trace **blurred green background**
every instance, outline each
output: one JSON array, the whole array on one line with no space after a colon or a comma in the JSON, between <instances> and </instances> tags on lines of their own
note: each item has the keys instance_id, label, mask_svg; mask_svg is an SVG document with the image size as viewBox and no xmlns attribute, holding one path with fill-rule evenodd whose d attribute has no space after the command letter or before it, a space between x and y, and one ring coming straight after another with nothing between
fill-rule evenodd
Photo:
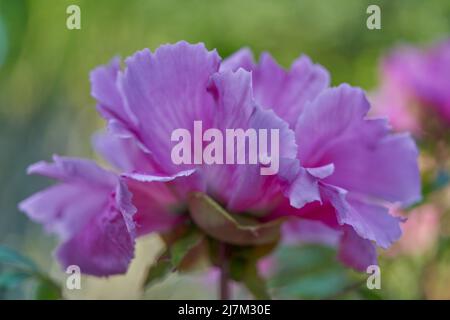
<instances>
[{"instance_id":1,"label":"blurred green background","mask_svg":"<svg viewBox=\"0 0 450 320\"><path fill-rule=\"evenodd\" d=\"M250 47L258 56L261 51L268 51L284 66L288 67L293 60L302 53L309 55L315 62L323 65L331 72L333 85L344 82L370 90L377 86L379 58L390 48L401 43L428 44L450 35L450 0L389 0L383 1L369 0L286 0L282 1L254 0L223 0L219 1L195 0L164 1L130 0L126 1L112 0L79 1L73 0L0 0L0 176L1 182L0 205L0 242L29 255L43 267L52 266L51 251L55 240L43 233L41 227L35 225L17 210L17 203L50 182L42 178L25 176L27 165L42 159L49 159L53 153L75 156L93 156L90 146L90 135L104 124L96 113L90 93L88 74L97 65L106 63L116 55L125 57L137 50L147 47L153 50L161 44L183 40L191 42L204 42L209 49L216 48L221 56L225 57L243 46ZM382 30L368 30L366 26L366 9L370 3L381 6ZM72 3L81 7L81 30L67 30L66 25L66 9ZM421 291L403 286L385 293L385 298L423 298ZM415 274L408 273L412 279L402 279L403 283L415 282ZM409 265L394 267L407 269Z\"/></svg>"}]
</instances>

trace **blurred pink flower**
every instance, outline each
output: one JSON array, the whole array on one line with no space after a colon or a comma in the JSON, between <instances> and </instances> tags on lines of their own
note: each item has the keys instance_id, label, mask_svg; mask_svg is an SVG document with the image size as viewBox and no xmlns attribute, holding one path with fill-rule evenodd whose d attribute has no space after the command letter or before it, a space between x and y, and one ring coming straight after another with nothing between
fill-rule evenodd
<instances>
[{"instance_id":1,"label":"blurred pink flower","mask_svg":"<svg viewBox=\"0 0 450 320\"><path fill-rule=\"evenodd\" d=\"M374 96L374 110L376 114L388 116L395 128L400 131L409 130L420 136L426 121L430 121L427 115L432 112L444 122L450 125L450 79L450 39L426 49L408 46L397 48L382 60L381 71L380 87Z\"/></svg>"},{"instance_id":2,"label":"blurred pink flower","mask_svg":"<svg viewBox=\"0 0 450 320\"><path fill-rule=\"evenodd\" d=\"M430 250L435 245L439 235L439 222L440 215L438 210L433 204L424 204L412 210L407 216L407 221L402 226L403 236L388 252L389 255L396 255L401 254L414 256L418 256L423 254Z\"/></svg>"}]
</instances>

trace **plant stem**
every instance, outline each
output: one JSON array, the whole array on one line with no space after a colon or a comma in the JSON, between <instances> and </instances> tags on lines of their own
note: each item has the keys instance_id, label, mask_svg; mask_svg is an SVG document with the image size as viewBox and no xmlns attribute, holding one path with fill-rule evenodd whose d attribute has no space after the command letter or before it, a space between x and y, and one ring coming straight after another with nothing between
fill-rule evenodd
<instances>
[{"instance_id":1,"label":"plant stem","mask_svg":"<svg viewBox=\"0 0 450 320\"><path fill-rule=\"evenodd\" d=\"M228 300L230 299L229 276L229 257L228 246L224 243L220 243L219 253L220 259L220 278L219 295L221 300Z\"/></svg>"}]
</instances>

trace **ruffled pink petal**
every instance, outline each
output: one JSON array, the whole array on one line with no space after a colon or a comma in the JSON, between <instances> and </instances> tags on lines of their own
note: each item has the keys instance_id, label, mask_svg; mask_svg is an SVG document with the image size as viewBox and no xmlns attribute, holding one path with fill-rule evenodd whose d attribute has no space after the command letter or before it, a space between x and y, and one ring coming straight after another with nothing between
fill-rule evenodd
<instances>
[{"instance_id":1,"label":"ruffled pink petal","mask_svg":"<svg viewBox=\"0 0 450 320\"><path fill-rule=\"evenodd\" d=\"M217 109L214 118L215 127L222 131L224 138L226 129L254 129L258 135L260 129L266 129L268 134L268 150L271 150L270 140L271 128L279 131L279 166L277 174L268 176L261 175L261 164L249 164L249 158L246 159L246 164L220 165L209 165L204 167L209 192L225 203L228 209L238 211L253 209L257 206L262 207L270 203L274 195L280 192L283 181L288 181L297 175L298 163L296 159L296 146L294 134L285 122L275 115L273 111L260 109L253 98L250 73L240 69L234 73L229 71L215 74L212 78L210 89L215 98ZM235 156L238 149L235 148Z\"/></svg>"},{"instance_id":2,"label":"ruffled pink petal","mask_svg":"<svg viewBox=\"0 0 450 320\"><path fill-rule=\"evenodd\" d=\"M79 183L86 183L101 188L112 188L116 183L116 176L111 172L104 170L98 166L93 161L85 159L65 157L54 155L53 158L54 162L50 163L42 161L29 166L27 172L29 174L36 174L59 180L60 182Z\"/></svg>"},{"instance_id":3,"label":"ruffled pink petal","mask_svg":"<svg viewBox=\"0 0 450 320\"><path fill-rule=\"evenodd\" d=\"M254 96L257 102L263 107L272 109L293 128L306 103L313 100L322 91L329 86L329 74L322 66L313 64L307 56L303 56L297 59L292 65L290 70L286 71L267 53L263 53L258 64L254 64L252 55L249 49L242 49L224 61L220 70L235 70L242 68L252 72Z\"/></svg>"},{"instance_id":4,"label":"ruffled pink petal","mask_svg":"<svg viewBox=\"0 0 450 320\"><path fill-rule=\"evenodd\" d=\"M127 109L117 83L118 76L120 72L120 58L115 58L107 65L100 66L94 69L90 74L91 90L91 95L98 101L97 108L100 114L106 119L111 122L114 122L122 127L124 131L132 130L137 125L137 121L134 115Z\"/></svg>"},{"instance_id":5,"label":"ruffled pink petal","mask_svg":"<svg viewBox=\"0 0 450 320\"><path fill-rule=\"evenodd\" d=\"M220 58L215 51L208 52L203 44L191 45L185 42L180 42L174 45L165 45L158 48L153 55L147 48L126 59L127 67L123 75L119 77L119 85L125 97L126 106L139 120L139 130L140 140L151 153L156 161L170 174L182 170L189 169L189 166L176 166L171 159L171 150L173 146L171 135L175 129L183 128L192 131L194 120L202 120L205 127L211 126L210 120L214 111L212 96L207 92L206 88L211 75L218 70Z\"/></svg>"},{"instance_id":6,"label":"ruffled pink petal","mask_svg":"<svg viewBox=\"0 0 450 320\"><path fill-rule=\"evenodd\" d=\"M334 173L326 178L325 182L365 196L392 202L400 202L405 205L413 203L420 199L420 179L417 161L418 152L413 140L408 135L389 135L386 121L382 119L365 119L369 105L362 91L345 85L339 87L325 90L313 103L309 104L301 116L297 125L296 134L299 147L299 156L302 166L311 167L321 166L332 163L334 167Z\"/></svg>"}]
</instances>

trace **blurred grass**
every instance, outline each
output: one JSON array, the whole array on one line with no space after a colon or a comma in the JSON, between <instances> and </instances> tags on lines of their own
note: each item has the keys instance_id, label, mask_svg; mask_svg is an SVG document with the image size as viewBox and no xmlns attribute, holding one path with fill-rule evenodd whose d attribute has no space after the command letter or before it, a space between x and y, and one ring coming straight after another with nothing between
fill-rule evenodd
<instances>
[{"instance_id":1,"label":"blurred grass","mask_svg":"<svg viewBox=\"0 0 450 320\"><path fill-rule=\"evenodd\" d=\"M191 42L204 42L209 49L217 48L223 58L243 46L249 46L258 56L261 51L269 51L283 65L288 67L299 54L306 53L316 62L322 64L331 72L333 85L344 82L370 89L377 84L377 65L379 57L392 46L401 43L425 44L450 35L450 0L398 0L394 1L356 0L335 1L331 0L286 0L282 1L256 0L238 1L175 0L159 1L138 0L132 1L106 0L87 1L65 0L0 0L0 178L2 182L0 197L0 243L6 243L31 253L42 264L50 264L49 251L39 256L39 247L49 248L48 238L43 235L41 229L30 222L17 210L17 202L49 183L46 179L25 176L26 165L42 159L47 159L54 153L76 156L92 156L89 142L91 133L103 123L95 112L88 79L89 71L97 65L106 63L117 54L124 57L146 46L153 50L161 44L183 40ZM382 12L382 30L369 31L366 27L366 9L369 4L379 4ZM81 8L82 30L66 30L66 7L71 4L78 4Z\"/></svg>"}]
</instances>

